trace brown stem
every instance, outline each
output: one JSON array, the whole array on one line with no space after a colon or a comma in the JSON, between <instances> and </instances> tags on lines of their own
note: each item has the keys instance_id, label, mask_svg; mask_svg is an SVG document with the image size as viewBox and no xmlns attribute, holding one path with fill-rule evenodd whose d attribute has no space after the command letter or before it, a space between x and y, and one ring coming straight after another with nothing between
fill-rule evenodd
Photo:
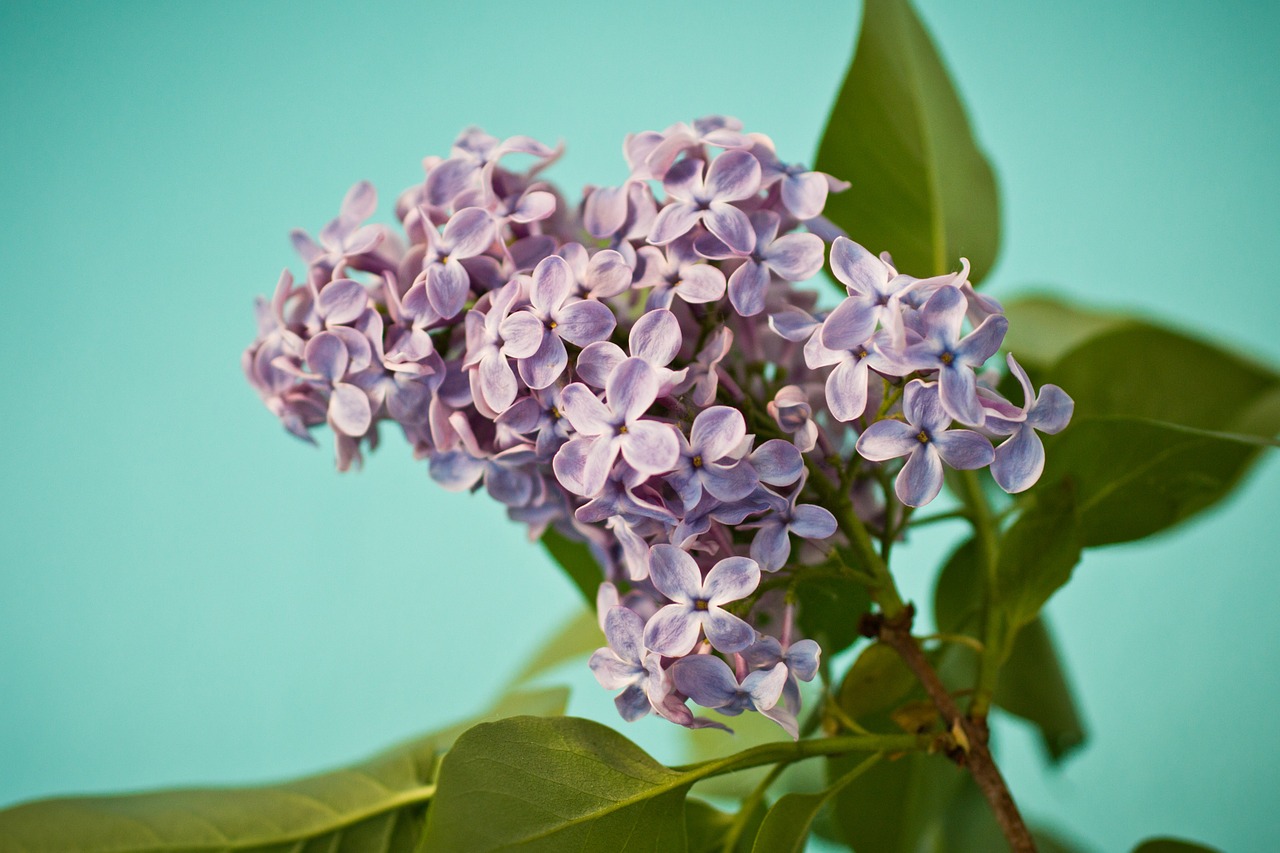
<instances>
[{"instance_id":1,"label":"brown stem","mask_svg":"<svg viewBox=\"0 0 1280 853\"><path fill-rule=\"evenodd\" d=\"M916 639L910 634L915 610L909 603L900 616L892 619L869 617L863 631L894 649L921 683L952 733L960 743L959 748L951 757L967 768L990 805L1004 835L1014 853L1036 853L1036 845L1027 828L988 747L989 733L985 720L973 720L963 714L929 662Z\"/></svg>"}]
</instances>

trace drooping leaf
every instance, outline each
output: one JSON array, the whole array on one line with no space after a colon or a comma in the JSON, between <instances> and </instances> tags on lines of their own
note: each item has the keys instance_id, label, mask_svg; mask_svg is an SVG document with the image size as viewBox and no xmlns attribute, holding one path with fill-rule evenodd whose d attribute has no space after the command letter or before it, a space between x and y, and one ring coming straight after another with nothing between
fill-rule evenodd
<instances>
[{"instance_id":1,"label":"drooping leaf","mask_svg":"<svg viewBox=\"0 0 1280 853\"><path fill-rule=\"evenodd\" d=\"M532 656L513 682L518 685L543 673L562 663L590 653L606 643L593 611L584 608L572 617L562 628L544 642Z\"/></svg>"},{"instance_id":2,"label":"drooping leaf","mask_svg":"<svg viewBox=\"0 0 1280 853\"><path fill-rule=\"evenodd\" d=\"M1188 841L1167 837L1147 839L1135 847L1132 853L1223 853L1219 849Z\"/></svg>"},{"instance_id":3,"label":"drooping leaf","mask_svg":"<svg viewBox=\"0 0 1280 853\"><path fill-rule=\"evenodd\" d=\"M569 538L550 526L544 533L540 541L549 554L561 567L579 590L590 607L594 607L596 597L603 575L600 565L586 544Z\"/></svg>"},{"instance_id":4,"label":"drooping leaf","mask_svg":"<svg viewBox=\"0 0 1280 853\"><path fill-rule=\"evenodd\" d=\"M941 833L946 809L965 777L965 772L942 756L915 753L881 761L849 784L832 798L833 814L844 840L860 853L897 853L931 848L925 846L926 840L936 840ZM862 758L858 756L827 760L829 778L836 778L850 771Z\"/></svg>"},{"instance_id":5,"label":"drooping leaf","mask_svg":"<svg viewBox=\"0 0 1280 853\"><path fill-rule=\"evenodd\" d=\"M779 798L766 814L755 838L753 853L802 853L814 822L821 810L833 796L873 766L882 756L876 755L862 761L824 791L813 793L789 793Z\"/></svg>"},{"instance_id":6,"label":"drooping leaf","mask_svg":"<svg viewBox=\"0 0 1280 853\"><path fill-rule=\"evenodd\" d=\"M57 799L25 804L0 812L0 847L31 853L119 853L123 851L235 851L322 850L356 853L413 850L420 836L439 757L474 720L401 744L359 765L282 784L240 789L190 789L132 795ZM562 714L568 694L564 687L509 696L488 717L514 712Z\"/></svg>"},{"instance_id":7,"label":"drooping leaf","mask_svg":"<svg viewBox=\"0 0 1280 853\"><path fill-rule=\"evenodd\" d=\"M880 643L875 643L864 649L846 674L839 691L839 702L843 711L855 720L864 719L875 714L886 713L905 700L918 682L899 654L890 647Z\"/></svg>"},{"instance_id":8,"label":"drooping leaf","mask_svg":"<svg viewBox=\"0 0 1280 853\"><path fill-rule=\"evenodd\" d=\"M1095 417L1079 419L1047 446L1047 464L1038 489L1069 479L1074 487L1082 545L1095 546L1134 540L1155 534L1190 517L1224 498L1236 485L1260 450L1256 446L1175 426L1130 417Z\"/></svg>"},{"instance_id":9,"label":"drooping leaf","mask_svg":"<svg viewBox=\"0 0 1280 853\"><path fill-rule=\"evenodd\" d=\"M977 145L963 107L935 46L907 0L867 0L854 58L832 110L816 157L816 168L852 183L849 190L829 197L824 214L872 252L890 251L899 270L923 277L957 270L962 256L971 260L973 282L981 280L994 265L999 245L1000 220L997 187L992 168Z\"/></svg>"},{"instance_id":10,"label":"drooping leaf","mask_svg":"<svg viewBox=\"0 0 1280 853\"><path fill-rule=\"evenodd\" d=\"M523 851L606 850L622 852L660 850L681 853L686 850L685 795L695 776L665 768L616 731L591 721L573 718L549 719L519 717L474 727L460 737L443 762L420 851L456 851L472 853L518 848Z\"/></svg>"},{"instance_id":11,"label":"drooping leaf","mask_svg":"<svg viewBox=\"0 0 1280 853\"><path fill-rule=\"evenodd\" d=\"M1038 728L1043 746L1051 761L1057 763L1084 743L1086 736L1082 719L1047 625L1042 615L1021 628L1014 640L1009 656L1002 667L994 696L995 703L1006 711L1030 722Z\"/></svg>"},{"instance_id":12,"label":"drooping leaf","mask_svg":"<svg viewBox=\"0 0 1280 853\"><path fill-rule=\"evenodd\" d=\"M945 826L935 845L929 849L934 853L973 853L977 851L1000 851L1008 849L1008 844L988 803L971 779L962 780L960 789L948 806L944 820ZM1079 853L1078 847L1042 827L1028 826L1040 853Z\"/></svg>"},{"instance_id":13,"label":"drooping leaf","mask_svg":"<svg viewBox=\"0 0 1280 853\"><path fill-rule=\"evenodd\" d=\"M859 639L858 627L859 617L869 609L871 601L867 587L855 579L832 575L802 576L795 583L794 590L797 602L797 622L806 636L817 641L828 659L851 645Z\"/></svg>"},{"instance_id":14,"label":"drooping leaf","mask_svg":"<svg viewBox=\"0 0 1280 853\"><path fill-rule=\"evenodd\" d=\"M1008 617L1010 628L1015 630L1033 620L1052 594L1068 581L1081 555L1081 541L1075 503L1074 484L1070 477L1032 492L1015 522L1001 534L997 564L998 605Z\"/></svg>"},{"instance_id":15,"label":"drooping leaf","mask_svg":"<svg viewBox=\"0 0 1280 853\"><path fill-rule=\"evenodd\" d=\"M1041 616L1025 625L1014 635L1007 658L1001 669L994 696L995 703L1005 710L1028 721L1038 728L1044 748L1053 761L1058 761L1084 742L1086 735L1081 716L1046 623ZM935 620L940 630L953 633L978 632L980 613L981 583L976 562L976 549L971 539L955 551L938 578L934 598ZM973 654L954 646L947 650L954 653L938 667L945 680L953 672L963 670L963 677L954 678L955 683L971 684Z\"/></svg>"}]
</instances>

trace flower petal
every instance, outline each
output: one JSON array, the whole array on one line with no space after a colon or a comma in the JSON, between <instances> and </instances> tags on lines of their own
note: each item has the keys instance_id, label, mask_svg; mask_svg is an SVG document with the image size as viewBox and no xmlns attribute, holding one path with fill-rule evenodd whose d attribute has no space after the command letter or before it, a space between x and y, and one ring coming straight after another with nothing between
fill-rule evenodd
<instances>
[{"instance_id":1,"label":"flower petal","mask_svg":"<svg viewBox=\"0 0 1280 853\"><path fill-rule=\"evenodd\" d=\"M991 469L992 476L1001 488L1011 494L1025 491L1039 479L1045 465L1045 455L1042 441L1032 427L1024 424L1019 426L1012 436L995 449Z\"/></svg>"},{"instance_id":2,"label":"flower petal","mask_svg":"<svg viewBox=\"0 0 1280 853\"><path fill-rule=\"evenodd\" d=\"M628 432L618 437L621 452L626 462L641 473L653 475L665 474L675 467L680 455L679 441L674 427L657 421L640 420L628 423Z\"/></svg>"},{"instance_id":3,"label":"flower petal","mask_svg":"<svg viewBox=\"0 0 1280 853\"><path fill-rule=\"evenodd\" d=\"M682 342L682 335L678 320L671 311L664 309L657 309L647 312L637 320L629 335L629 344L632 355L643 359L654 367L666 366L677 356Z\"/></svg>"},{"instance_id":4,"label":"flower petal","mask_svg":"<svg viewBox=\"0 0 1280 853\"><path fill-rule=\"evenodd\" d=\"M627 357L621 348L609 341L600 341L589 345L582 350L575 363L575 371L578 378L593 387L601 389L605 388L609 377Z\"/></svg>"},{"instance_id":5,"label":"flower petal","mask_svg":"<svg viewBox=\"0 0 1280 853\"><path fill-rule=\"evenodd\" d=\"M720 608L711 606L703 617L702 626L710 643L715 649L724 653L739 652L746 648L754 641L755 631L748 623Z\"/></svg>"},{"instance_id":6,"label":"flower petal","mask_svg":"<svg viewBox=\"0 0 1280 853\"><path fill-rule=\"evenodd\" d=\"M529 311L518 311L504 318L499 326L499 334L504 342L501 348L504 355L521 359L531 357L543 344L543 340L547 335L546 325Z\"/></svg>"},{"instance_id":7,"label":"flower petal","mask_svg":"<svg viewBox=\"0 0 1280 853\"><path fill-rule=\"evenodd\" d=\"M742 254L751 253L755 247L755 235L747 215L740 209L724 201L713 201L703 215L703 222L708 230L726 244L730 249Z\"/></svg>"},{"instance_id":8,"label":"flower petal","mask_svg":"<svg viewBox=\"0 0 1280 853\"><path fill-rule=\"evenodd\" d=\"M563 342L555 334L546 334L538 349L530 356L519 361L520 376L531 389L540 390L551 386L563 374L568 362L568 356Z\"/></svg>"},{"instance_id":9,"label":"flower petal","mask_svg":"<svg viewBox=\"0 0 1280 853\"><path fill-rule=\"evenodd\" d=\"M900 500L908 506L917 507L926 505L940 492L943 481L943 468L941 460L937 452L927 445L921 445L912 452L896 480L895 491Z\"/></svg>"},{"instance_id":10,"label":"flower petal","mask_svg":"<svg viewBox=\"0 0 1280 853\"><path fill-rule=\"evenodd\" d=\"M760 570L755 560L744 557L736 556L720 560L710 571L701 585L703 595L711 605L721 605L747 597L755 590L760 581Z\"/></svg>"},{"instance_id":11,"label":"flower petal","mask_svg":"<svg viewBox=\"0 0 1280 853\"><path fill-rule=\"evenodd\" d=\"M656 544L649 551L649 575L656 589L669 599L678 603L691 604L694 599L702 596L702 578L697 564L689 554L676 546L668 544Z\"/></svg>"},{"instance_id":12,"label":"flower petal","mask_svg":"<svg viewBox=\"0 0 1280 853\"><path fill-rule=\"evenodd\" d=\"M310 370L326 379L331 383L338 383L345 375L349 362L349 354L343 341L336 335L330 332L321 332L308 340L304 352L304 357Z\"/></svg>"},{"instance_id":13,"label":"flower petal","mask_svg":"<svg viewBox=\"0 0 1280 853\"><path fill-rule=\"evenodd\" d=\"M554 332L562 339L577 346L583 346L607 339L616 327L616 319L609 307L600 302L592 300L582 300L562 307L554 313L554 320L557 324Z\"/></svg>"},{"instance_id":14,"label":"flower petal","mask_svg":"<svg viewBox=\"0 0 1280 853\"><path fill-rule=\"evenodd\" d=\"M933 444L946 465L961 470L973 470L990 465L995 455L990 442L984 435L968 430L956 429L938 433L933 436Z\"/></svg>"},{"instance_id":15,"label":"flower petal","mask_svg":"<svg viewBox=\"0 0 1280 853\"><path fill-rule=\"evenodd\" d=\"M695 226L702 217L702 213L693 203L677 202L665 206L658 213L648 234L648 242L654 245L663 245L669 243L687 233Z\"/></svg>"},{"instance_id":16,"label":"flower petal","mask_svg":"<svg viewBox=\"0 0 1280 853\"><path fill-rule=\"evenodd\" d=\"M690 446L693 453L702 456L705 462L716 462L726 457L739 446L746 435L746 425L742 413L736 409L728 406L713 406L699 413L692 426L690 436Z\"/></svg>"},{"instance_id":17,"label":"flower petal","mask_svg":"<svg viewBox=\"0 0 1280 853\"><path fill-rule=\"evenodd\" d=\"M778 521L773 523L764 523L757 532L751 543L750 550L751 557L756 560L764 571L774 572L785 566L790 556L791 548L787 527Z\"/></svg>"},{"instance_id":18,"label":"flower petal","mask_svg":"<svg viewBox=\"0 0 1280 853\"><path fill-rule=\"evenodd\" d=\"M367 432L372 422L372 412L368 397L363 390L354 385L346 383L339 383L334 386L328 408L328 418L331 425L335 430L353 438L361 437Z\"/></svg>"},{"instance_id":19,"label":"flower petal","mask_svg":"<svg viewBox=\"0 0 1280 853\"><path fill-rule=\"evenodd\" d=\"M656 374L647 362L642 359L633 357L622 362L609 378L606 387L606 398L612 411L624 422L628 424L638 419L646 412L656 399L659 388L659 381Z\"/></svg>"},{"instance_id":20,"label":"flower petal","mask_svg":"<svg viewBox=\"0 0 1280 853\"><path fill-rule=\"evenodd\" d=\"M680 266L680 278L673 286L673 291L688 304L701 304L716 301L724 296L726 289L726 282L724 274L720 269L709 264L697 263Z\"/></svg>"},{"instance_id":21,"label":"flower petal","mask_svg":"<svg viewBox=\"0 0 1280 853\"><path fill-rule=\"evenodd\" d=\"M444 265L434 264L427 269L427 296L432 308L444 319L451 319L463 310L470 287L470 279L465 269L457 259L451 257Z\"/></svg>"},{"instance_id":22,"label":"flower petal","mask_svg":"<svg viewBox=\"0 0 1280 853\"><path fill-rule=\"evenodd\" d=\"M824 245L820 237L811 233L793 233L781 237L769 243L762 253L762 258L774 272L787 281L796 282L807 280L815 275L822 268L824 259Z\"/></svg>"},{"instance_id":23,"label":"flower petal","mask_svg":"<svg viewBox=\"0 0 1280 853\"><path fill-rule=\"evenodd\" d=\"M811 219L821 214L824 208L829 189L828 183L824 175L814 172L809 172L784 178L781 187L782 200L787 209L799 220Z\"/></svg>"},{"instance_id":24,"label":"flower petal","mask_svg":"<svg viewBox=\"0 0 1280 853\"><path fill-rule=\"evenodd\" d=\"M728 665L718 657L711 655L698 655L675 661L670 670L676 689L704 708L719 708L730 704L738 697L739 685Z\"/></svg>"},{"instance_id":25,"label":"flower petal","mask_svg":"<svg viewBox=\"0 0 1280 853\"><path fill-rule=\"evenodd\" d=\"M478 207L467 207L454 214L445 225L442 236L442 243L451 257L459 259L473 257L482 253L494 242L495 236L494 222L488 211Z\"/></svg>"},{"instance_id":26,"label":"flower petal","mask_svg":"<svg viewBox=\"0 0 1280 853\"><path fill-rule=\"evenodd\" d=\"M318 293L316 308L328 324L345 324L353 322L363 313L368 304L368 294L360 283L351 279L338 279L329 283Z\"/></svg>"},{"instance_id":27,"label":"flower petal","mask_svg":"<svg viewBox=\"0 0 1280 853\"><path fill-rule=\"evenodd\" d=\"M838 280L843 283L853 292L869 296L883 289L889 278L889 274L884 262L859 244L845 237L837 237L832 246L830 256L832 270Z\"/></svg>"},{"instance_id":28,"label":"flower petal","mask_svg":"<svg viewBox=\"0 0 1280 853\"><path fill-rule=\"evenodd\" d=\"M835 350L853 350L867 342L875 330L878 314L874 302L870 299L857 294L846 297L832 312L823 323L820 335L822 343L825 347Z\"/></svg>"},{"instance_id":29,"label":"flower petal","mask_svg":"<svg viewBox=\"0 0 1280 853\"><path fill-rule=\"evenodd\" d=\"M706 175L705 194L707 201L729 202L747 199L756 194L759 189L761 178L761 168L758 160L748 152L743 150L730 150L720 155L713 160ZM734 245L732 241L724 240L730 247Z\"/></svg>"},{"instance_id":30,"label":"flower petal","mask_svg":"<svg viewBox=\"0 0 1280 853\"><path fill-rule=\"evenodd\" d=\"M840 362L828 377L825 386L827 404L832 416L842 422L849 422L861 416L865 412L867 400L869 371L867 363L864 359L846 358Z\"/></svg>"},{"instance_id":31,"label":"flower petal","mask_svg":"<svg viewBox=\"0 0 1280 853\"><path fill-rule=\"evenodd\" d=\"M754 316L764 310L767 289L771 279L768 267L754 260L748 259L732 272L728 280L728 295L734 310L742 317Z\"/></svg>"},{"instance_id":32,"label":"flower petal","mask_svg":"<svg viewBox=\"0 0 1280 853\"><path fill-rule=\"evenodd\" d=\"M894 420L882 420L871 424L860 436L855 446L858 453L870 461L882 461L910 454L922 444L917 437L919 430L909 424Z\"/></svg>"},{"instance_id":33,"label":"flower petal","mask_svg":"<svg viewBox=\"0 0 1280 853\"><path fill-rule=\"evenodd\" d=\"M792 514L792 520L789 526L791 532L805 539L816 540L826 539L834 534L837 529L837 522L832 513L823 507L811 504L802 504L797 506Z\"/></svg>"},{"instance_id":34,"label":"flower petal","mask_svg":"<svg viewBox=\"0 0 1280 853\"><path fill-rule=\"evenodd\" d=\"M644 649L642 639L644 623L640 616L627 607L618 606L610 608L605 617L604 631L610 647L616 652L621 659L640 665Z\"/></svg>"},{"instance_id":35,"label":"flower petal","mask_svg":"<svg viewBox=\"0 0 1280 853\"><path fill-rule=\"evenodd\" d=\"M586 385L578 383L571 383L561 393L561 411L576 431L585 436L594 436L612 433L613 423L611 412Z\"/></svg>"},{"instance_id":36,"label":"flower petal","mask_svg":"<svg viewBox=\"0 0 1280 853\"><path fill-rule=\"evenodd\" d=\"M696 613L690 605L679 603L665 606L650 618L644 629L644 642L646 647L656 653L667 656L678 657L688 654L696 645L703 620L702 614Z\"/></svg>"},{"instance_id":37,"label":"flower petal","mask_svg":"<svg viewBox=\"0 0 1280 853\"><path fill-rule=\"evenodd\" d=\"M774 486L789 486L798 479L804 468L804 463L801 453L791 442L781 439L772 439L765 442L751 454L750 461L762 482Z\"/></svg>"}]
</instances>

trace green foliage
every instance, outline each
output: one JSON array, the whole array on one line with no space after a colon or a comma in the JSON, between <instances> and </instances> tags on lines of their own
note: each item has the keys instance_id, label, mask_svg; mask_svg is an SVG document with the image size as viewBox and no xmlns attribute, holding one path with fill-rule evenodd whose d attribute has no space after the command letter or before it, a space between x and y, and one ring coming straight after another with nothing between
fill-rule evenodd
<instances>
[{"instance_id":1,"label":"green foliage","mask_svg":"<svg viewBox=\"0 0 1280 853\"><path fill-rule=\"evenodd\" d=\"M995 605L1003 610L1013 631L1033 620L1052 594L1067 582L1081 555L1081 541L1076 512L1073 480L1068 478L1048 487L1036 490L1015 521L1001 536L996 570L997 584Z\"/></svg>"},{"instance_id":2,"label":"green foliage","mask_svg":"<svg viewBox=\"0 0 1280 853\"><path fill-rule=\"evenodd\" d=\"M1165 837L1146 840L1135 847L1132 853L1221 853L1218 849L1191 842Z\"/></svg>"},{"instance_id":3,"label":"green foliage","mask_svg":"<svg viewBox=\"0 0 1280 853\"><path fill-rule=\"evenodd\" d=\"M846 674L839 690L839 703L843 711L852 719L861 720L879 714L886 714L905 699L917 685L915 677L897 653L891 647L878 643L874 643L865 648Z\"/></svg>"},{"instance_id":4,"label":"green foliage","mask_svg":"<svg viewBox=\"0 0 1280 853\"><path fill-rule=\"evenodd\" d=\"M915 753L882 761L838 792L833 799L833 816L844 840L860 853L892 853L932 849L942 835L942 822L946 807L965 778L964 772L942 756ZM835 779L855 768L861 759L854 756L828 760L828 775Z\"/></svg>"},{"instance_id":5,"label":"green foliage","mask_svg":"<svg viewBox=\"0 0 1280 853\"><path fill-rule=\"evenodd\" d=\"M797 621L804 634L818 642L827 658L831 657L849 647L859 639L858 626L859 616L870 609L871 599L866 586L857 580L841 576L801 572L794 583L793 588L797 603Z\"/></svg>"},{"instance_id":6,"label":"green foliage","mask_svg":"<svg viewBox=\"0 0 1280 853\"><path fill-rule=\"evenodd\" d=\"M593 607L603 575L601 567L585 543L570 539L549 526L540 540L545 549L570 578L581 593L589 606Z\"/></svg>"},{"instance_id":7,"label":"green foliage","mask_svg":"<svg viewBox=\"0 0 1280 853\"><path fill-rule=\"evenodd\" d=\"M829 197L824 214L873 252L889 250L899 268L922 277L956 270L963 255L972 263L971 279L977 283L992 269L998 251L1000 227L997 187L993 171L975 141L960 99L928 34L907 0L867 0L855 55L832 111L816 157L816 168L851 182L851 190Z\"/></svg>"},{"instance_id":8,"label":"green foliage","mask_svg":"<svg viewBox=\"0 0 1280 853\"><path fill-rule=\"evenodd\" d=\"M1023 718L1038 728L1044 748L1052 761L1059 761L1084 742L1086 736L1081 717L1046 623L1039 617L1027 623L1013 636L994 696L995 703L1010 713ZM937 581L934 601L935 619L940 631L962 633L975 631L981 615L981 584L974 543L970 539L952 554Z\"/></svg>"},{"instance_id":9,"label":"green foliage","mask_svg":"<svg viewBox=\"0 0 1280 853\"><path fill-rule=\"evenodd\" d=\"M123 796L71 798L34 802L0 812L0 836L7 849L36 853L120 853L124 851L278 851L412 851L421 832L428 803L435 792L434 779L439 758L474 720L407 742L354 767L276 785L241 789L196 789ZM568 696L564 687L509 696L485 718L517 713L561 714Z\"/></svg>"},{"instance_id":10,"label":"green foliage","mask_svg":"<svg viewBox=\"0 0 1280 853\"><path fill-rule=\"evenodd\" d=\"M783 796L770 808L761 825L755 839L753 853L802 853L812 825L821 810L833 796L873 766L882 756L877 753L854 767L826 790L816 793L790 793Z\"/></svg>"},{"instance_id":11,"label":"green foliage","mask_svg":"<svg viewBox=\"0 0 1280 853\"><path fill-rule=\"evenodd\" d=\"M744 807L750 809L746 815L724 812L695 797L687 797L685 803L685 815L688 845L688 853L750 853L753 841L765 815L763 804L758 801ZM738 832L737 841L728 852L724 849L728 836L734 832Z\"/></svg>"},{"instance_id":12,"label":"green foliage","mask_svg":"<svg viewBox=\"0 0 1280 853\"><path fill-rule=\"evenodd\" d=\"M696 776L664 767L614 730L585 719L519 717L478 726L464 734L442 762L438 793L429 813L421 851L466 851L474 853L519 847L523 851L603 850L618 851L661 850L676 853L686 850L685 795Z\"/></svg>"}]
</instances>

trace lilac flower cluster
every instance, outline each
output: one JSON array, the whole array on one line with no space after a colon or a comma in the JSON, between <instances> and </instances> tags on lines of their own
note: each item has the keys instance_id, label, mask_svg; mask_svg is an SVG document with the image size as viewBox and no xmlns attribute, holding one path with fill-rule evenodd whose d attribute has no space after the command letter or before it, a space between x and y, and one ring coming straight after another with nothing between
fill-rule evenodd
<instances>
[{"instance_id":1,"label":"lilac flower cluster","mask_svg":"<svg viewBox=\"0 0 1280 853\"><path fill-rule=\"evenodd\" d=\"M345 470L376 444L381 423L394 421L441 485L458 491L484 489L537 537L550 527L589 545L606 572L597 607L608 645L593 656L590 666L627 720L653 713L690 728L718 724L692 714L687 701L731 715L756 709L796 736L801 682L818 672L819 647L794 629L791 583L806 567L829 560L845 535L831 510L813 502L815 477L848 493L862 524L884 531L939 494L945 468L989 468L1000 487L1016 493L1036 482L1045 461L1039 436L1065 428L1073 404L1062 390L1047 385L1037 394L1012 355L1007 362L1026 395L1021 407L1001 397L984 365L1000 346L1008 325L997 302L973 291L964 261L953 275L915 279L851 241L821 216L827 195L848 185L778 158L771 140L728 118L715 117L629 136L623 146L630 173L621 186L589 187L575 207L538 176L561 152L524 136L498 140L474 128L460 135L447 159L426 158L424 180L401 194L395 208L404 233L368 221L377 207L373 186L357 183L317 240L295 231L293 242L309 269L300 283L285 271L270 301L258 301L258 338L243 355L244 372L269 409L300 439L325 422L335 435L338 468ZM848 294L831 311L818 311L816 293L795 287L819 273L828 261ZM873 487L886 476L896 477L892 496Z\"/></svg>"}]
</instances>

